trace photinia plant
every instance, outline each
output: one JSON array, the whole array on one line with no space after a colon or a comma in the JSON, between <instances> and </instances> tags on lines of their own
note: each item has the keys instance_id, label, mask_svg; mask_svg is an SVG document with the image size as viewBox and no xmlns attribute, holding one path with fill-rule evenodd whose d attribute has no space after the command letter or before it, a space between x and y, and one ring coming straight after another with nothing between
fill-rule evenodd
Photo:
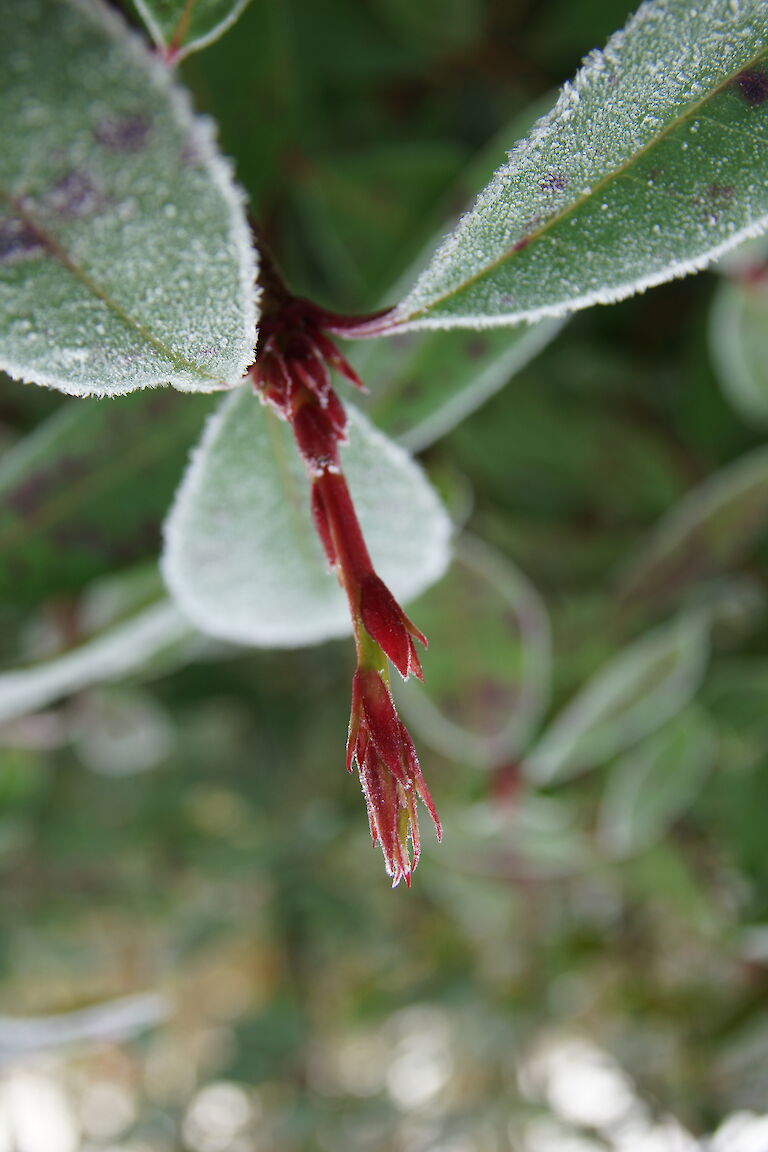
<instances>
[{"instance_id":1,"label":"photinia plant","mask_svg":"<svg viewBox=\"0 0 768 1152\"><path fill-rule=\"evenodd\" d=\"M512 150L472 208L436 249L399 302L367 317L339 315L293 295L261 243L208 122L197 117L174 74L175 62L219 36L245 8L243 0L136 0L154 48L101 0L2 0L0 108L7 135L0 163L0 366L14 377L80 397L113 397L166 385L186 393L231 392L211 417L168 516L162 570L174 604L164 606L156 651L186 639L192 625L210 637L245 644L291 647L353 632L356 654L346 765L359 771L374 842L380 843L393 884L409 879L419 857L418 800L424 802L440 837L440 824L410 736L396 710L388 669L421 678L419 648L427 639L400 606L436 581L449 564L450 521L424 475L406 453L339 397L338 378L364 387L339 341L377 340L384 356L403 355L387 338L426 329L512 328L495 336L474 378L458 378L446 357L444 402L412 422L411 448L426 442L424 428L451 426L552 337L568 312L612 301L701 268L768 227L768 10L763 0L648 0L601 52L592 52L552 108ZM529 756L531 778L545 780L580 767L584 727L623 707L620 693L606 681L582 698ZM78 685L132 666L130 658L103 648L76 663ZM133 661L148 657L155 620L148 616ZM111 411L88 416L96 438L112 419L121 427ZM742 294L762 283L762 272L737 279ZM726 299L717 323L735 323ZM455 334L437 332L427 338L448 345ZM147 393L160 421L164 400ZM27 682L14 682L14 692L30 694ZM654 646L636 659L657 659Z\"/></svg>"}]
</instances>

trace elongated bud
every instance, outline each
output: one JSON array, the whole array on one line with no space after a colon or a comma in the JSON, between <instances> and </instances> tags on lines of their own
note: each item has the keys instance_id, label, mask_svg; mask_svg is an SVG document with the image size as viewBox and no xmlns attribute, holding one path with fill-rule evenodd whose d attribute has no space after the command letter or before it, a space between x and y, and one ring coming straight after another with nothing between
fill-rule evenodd
<instances>
[{"instance_id":1,"label":"elongated bud","mask_svg":"<svg viewBox=\"0 0 768 1152\"><path fill-rule=\"evenodd\" d=\"M405 680L412 674L423 680L423 674L419 658L414 645L414 636L426 647L427 643L425 636L411 622L387 587L374 571L363 580L360 592L360 612L365 629L387 655Z\"/></svg>"}]
</instances>

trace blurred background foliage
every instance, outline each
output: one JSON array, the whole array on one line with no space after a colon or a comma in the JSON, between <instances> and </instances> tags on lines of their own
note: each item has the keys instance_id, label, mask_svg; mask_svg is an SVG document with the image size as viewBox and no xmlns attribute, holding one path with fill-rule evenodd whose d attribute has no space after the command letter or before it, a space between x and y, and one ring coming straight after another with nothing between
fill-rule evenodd
<instances>
[{"instance_id":1,"label":"blurred background foliage","mask_svg":"<svg viewBox=\"0 0 768 1152\"><path fill-rule=\"evenodd\" d=\"M755 244L717 270L545 329L400 338L355 349L378 423L418 451L458 525L457 562L412 611L430 638L425 689L400 693L446 832L441 848L429 841L412 890L391 892L369 838L359 789L341 763L352 659L347 642L289 653L235 650L195 637L164 602L155 566L163 514L212 401L169 393L79 402L3 379L0 392L2 629L0 633L0 1149L4 1152L411 1152L636 1152L763 1152L768 1145L768 631L764 614L768 516L768 283L765 245ZM267 239L294 289L338 310L364 311L385 302L582 57L624 23L631 6L618 0L364 0L254 0L233 30L181 69L199 107L213 117Z\"/></svg>"}]
</instances>

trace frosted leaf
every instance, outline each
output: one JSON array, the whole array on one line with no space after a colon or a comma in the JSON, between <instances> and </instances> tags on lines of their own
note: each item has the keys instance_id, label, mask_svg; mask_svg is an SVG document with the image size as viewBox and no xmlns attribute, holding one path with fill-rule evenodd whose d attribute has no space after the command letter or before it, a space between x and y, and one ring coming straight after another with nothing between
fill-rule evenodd
<instances>
[{"instance_id":1,"label":"frosted leaf","mask_svg":"<svg viewBox=\"0 0 768 1152\"><path fill-rule=\"evenodd\" d=\"M63 654L29 666L0 673L0 723L34 712L60 698L92 685L118 680L144 667L158 656L188 641L193 630L173 605L165 601L153 605Z\"/></svg>"},{"instance_id":2,"label":"frosted leaf","mask_svg":"<svg viewBox=\"0 0 768 1152\"><path fill-rule=\"evenodd\" d=\"M212 391L236 384L252 359L256 325L254 256L240 198L214 145L209 125L195 119L168 72L104 5L92 1L0 0L0 118L4 127L4 145L0 159L0 365L12 375L77 395L113 395L167 382L184 391Z\"/></svg>"},{"instance_id":3,"label":"frosted leaf","mask_svg":"<svg viewBox=\"0 0 768 1152\"><path fill-rule=\"evenodd\" d=\"M611 768L599 810L597 836L602 849L612 856L623 857L649 848L663 836L667 830L695 801L707 776L715 764L717 755L717 739L712 727L700 712L690 709L620 758Z\"/></svg>"},{"instance_id":4,"label":"frosted leaf","mask_svg":"<svg viewBox=\"0 0 768 1152\"><path fill-rule=\"evenodd\" d=\"M144 20L155 42L175 59L179 59L193 51L203 48L220 37L242 12L251 0L134 0L137 9Z\"/></svg>"},{"instance_id":5,"label":"frosted leaf","mask_svg":"<svg viewBox=\"0 0 768 1152\"><path fill-rule=\"evenodd\" d=\"M590 304L612 302L670 278L698 270L746 237L768 228L768 7L763 0L714 0L693 10L687 0L648 0L602 52L590 53L574 81L564 87L554 108L513 151L470 211L443 244L394 315L394 327L489 326L558 315Z\"/></svg>"},{"instance_id":6,"label":"frosted leaf","mask_svg":"<svg viewBox=\"0 0 768 1152\"><path fill-rule=\"evenodd\" d=\"M768 425L768 245L752 243L748 260L733 270L733 279L724 282L718 287L710 318L710 338L713 360L723 391L734 407L745 419L760 426Z\"/></svg>"},{"instance_id":7,"label":"frosted leaf","mask_svg":"<svg viewBox=\"0 0 768 1152\"><path fill-rule=\"evenodd\" d=\"M768 524L768 449L763 447L755 450L713 475L686 495L657 526L639 553L623 574L621 592L624 597L644 596L655 600L673 595L692 581L719 574L739 561Z\"/></svg>"},{"instance_id":8,"label":"frosted leaf","mask_svg":"<svg viewBox=\"0 0 768 1152\"><path fill-rule=\"evenodd\" d=\"M179 606L201 630L222 639L265 646L294 647L350 633L347 601L328 567L310 520L308 483L288 427L260 405L247 385L225 401L210 422L185 476L167 522L163 569L166 581ZM343 466L375 567L399 600L408 601L438 579L448 564L450 524L436 496L416 463L350 408L350 442L340 450Z\"/></svg>"},{"instance_id":9,"label":"frosted leaf","mask_svg":"<svg viewBox=\"0 0 768 1152\"><path fill-rule=\"evenodd\" d=\"M550 688L550 631L547 610L535 588L507 558L470 536L461 536L456 543L454 561L443 579L414 607L413 614L430 639L430 649L421 657L425 673L424 685L410 683L402 693L395 684L398 706L419 736L446 757L485 768L495 768L521 754L546 707Z\"/></svg>"},{"instance_id":10,"label":"frosted leaf","mask_svg":"<svg viewBox=\"0 0 768 1152\"><path fill-rule=\"evenodd\" d=\"M565 779L598 765L652 732L679 712L690 701L701 681L709 654L708 630L704 617L692 614L678 617L672 624L656 629L631 645L601 669L553 721L525 760L523 768L528 778L538 784L546 784Z\"/></svg>"}]
</instances>

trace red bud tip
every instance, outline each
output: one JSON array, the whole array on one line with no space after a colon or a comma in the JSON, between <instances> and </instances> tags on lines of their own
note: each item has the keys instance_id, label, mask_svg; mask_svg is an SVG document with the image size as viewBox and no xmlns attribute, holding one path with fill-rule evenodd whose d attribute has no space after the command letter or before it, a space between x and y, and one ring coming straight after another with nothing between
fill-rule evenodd
<instances>
[{"instance_id":1,"label":"red bud tip","mask_svg":"<svg viewBox=\"0 0 768 1152\"><path fill-rule=\"evenodd\" d=\"M392 877L394 887L404 878L409 888L411 875L419 861L421 848L416 801L417 796L424 802L434 822L439 840L442 834L434 804L423 777L412 739L396 712L389 690L376 670L358 668L353 679L352 706L347 753L348 769L356 762L366 802L372 841L381 845L388 874ZM410 839L412 858L407 846Z\"/></svg>"},{"instance_id":2,"label":"red bud tip","mask_svg":"<svg viewBox=\"0 0 768 1152\"><path fill-rule=\"evenodd\" d=\"M421 664L413 640L415 636L426 648L427 640L405 614L387 587L375 573L371 572L363 581L360 590L360 612L365 629L387 655L404 679L413 674L419 679L423 679Z\"/></svg>"}]
</instances>

